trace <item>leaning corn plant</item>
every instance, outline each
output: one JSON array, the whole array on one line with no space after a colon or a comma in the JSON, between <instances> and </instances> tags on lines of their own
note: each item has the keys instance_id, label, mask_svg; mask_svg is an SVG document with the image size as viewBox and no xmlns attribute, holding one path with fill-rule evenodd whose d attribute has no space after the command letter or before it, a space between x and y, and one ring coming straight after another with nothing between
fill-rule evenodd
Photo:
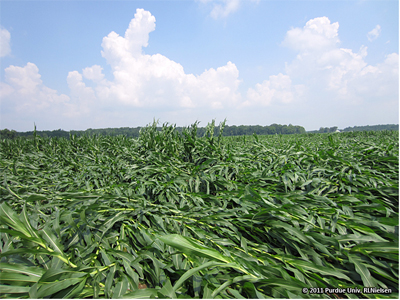
<instances>
[{"instance_id":1,"label":"leaning corn plant","mask_svg":"<svg viewBox=\"0 0 400 300\"><path fill-rule=\"evenodd\" d=\"M361 132L334 134L310 134L279 136L221 137L224 123L220 125L218 138L214 137L214 123L209 124L203 137L197 137L197 123L178 133L172 125L165 124L160 131L155 123L142 129L138 139L130 139L123 136L72 136L68 139L39 137L1 141L0 185L0 296L6 298L284 298L398 298L398 222L399 148L397 132ZM359 293L339 293L338 289L359 289ZM303 293L316 287L321 293ZM363 289L369 287L382 292L376 293Z\"/></svg>"}]
</instances>

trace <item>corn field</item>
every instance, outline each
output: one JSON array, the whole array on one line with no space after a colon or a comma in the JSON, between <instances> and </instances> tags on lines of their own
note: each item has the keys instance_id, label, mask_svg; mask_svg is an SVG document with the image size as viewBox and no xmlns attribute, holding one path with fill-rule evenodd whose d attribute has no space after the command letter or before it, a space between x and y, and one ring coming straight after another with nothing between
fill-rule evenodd
<instances>
[{"instance_id":1,"label":"corn field","mask_svg":"<svg viewBox=\"0 0 400 300\"><path fill-rule=\"evenodd\" d=\"M0 297L9 298L313 298L398 298L399 282L399 205L399 137L396 131L229 137L215 136L213 122L208 125L205 137L197 137L197 122L178 134L173 125L164 124L161 131L156 130L156 123L141 129L140 138L132 139L122 136L72 136L68 139L39 137L34 133L33 139L1 140L0 267ZM224 126L221 122L220 134Z\"/></svg>"}]
</instances>

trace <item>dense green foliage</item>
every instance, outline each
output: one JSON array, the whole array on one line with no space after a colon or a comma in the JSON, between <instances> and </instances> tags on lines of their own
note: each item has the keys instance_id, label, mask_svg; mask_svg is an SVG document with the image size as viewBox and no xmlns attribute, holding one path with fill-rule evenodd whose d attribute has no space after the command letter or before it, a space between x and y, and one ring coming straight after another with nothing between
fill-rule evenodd
<instances>
[{"instance_id":1,"label":"dense green foliage","mask_svg":"<svg viewBox=\"0 0 400 300\"><path fill-rule=\"evenodd\" d=\"M385 125L371 125L361 126L347 127L343 129L339 129L340 133L341 132L365 131L379 131L388 130L399 131L399 124L387 124ZM338 128L339 127L335 126L333 127L322 127L321 126L319 130L312 131L308 131L308 133L328 133L337 132Z\"/></svg>"},{"instance_id":2,"label":"dense green foliage","mask_svg":"<svg viewBox=\"0 0 400 300\"><path fill-rule=\"evenodd\" d=\"M231 136L250 135L255 134L260 135L283 134L301 134L306 133L304 127L290 124L288 125L272 124L268 126L250 125L230 126L226 125L222 134L224 136ZM50 130L38 131L35 133L42 137L63 137L68 139L70 135L74 135L78 136L87 135L91 136L96 135L114 136L119 135L124 135L131 138L138 138L142 127L131 128L129 127L122 127L120 128L89 129L82 131L78 131L74 130L70 131L66 131L61 129L49 131ZM399 124L386 124L388 125L357 126L340 129L341 132L364 131L399 130ZM0 130L0 139L13 139L18 137L33 138L33 131L23 132L18 132L14 130L2 129L4 130ZM307 132L310 133L330 133L335 132L339 128L336 126L332 127L322 127L318 130ZM204 135L207 129L204 127L197 127L197 137L200 137ZM175 127L175 131L182 133L185 128L183 127ZM218 127L214 128L214 135L219 135L219 128ZM162 130L162 127L157 127L158 132Z\"/></svg>"},{"instance_id":3,"label":"dense green foliage","mask_svg":"<svg viewBox=\"0 0 400 300\"><path fill-rule=\"evenodd\" d=\"M119 298L179 297L222 298L398 298L398 227L399 141L397 132L357 132L337 134L316 134L226 137L214 135L214 124L210 123L203 137L197 137L197 124L178 133L173 126L165 126L158 132L156 124L142 129L138 140L122 136L72 136L68 139L39 137L35 134L33 139L1 140L0 271L0 295L4 297L39 298ZM356 288L371 287L391 289L392 294L339 294L333 291L321 294L302 294L302 288Z\"/></svg>"},{"instance_id":4,"label":"dense green foliage","mask_svg":"<svg viewBox=\"0 0 400 300\"><path fill-rule=\"evenodd\" d=\"M399 124L388 124L386 125L371 125L361 126L347 127L343 129L344 132L357 131L373 131L392 130L399 131Z\"/></svg>"},{"instance_id":5,"label":"dense green foliage","mask_svg":"<svg viewBox=\"0 0 400 300\"><path fill-rule=\"evenodd\" d=\"M305 129L301 126L273 124L269 126L251 125L230 126L226 125L223 132L223 136L249 135L256 134L260 135L275 134L291 134L306 133ZM69 138L70 134L78 136L85 135L102 135L109 136L124 135L131 138L138 138L142 127L133 128L125 127L120 128L88 129L84 131L65 131L61 129L50 131L36 131L37 135L44 137L60 137ZM33 137L33 131L23 132L17 132L13 130L3 129L5 130L0 130L0 138ZM207 129L206 127L197 127L197 137L200 137L204 135ZM183 127L175 127L175 131L181 133L186 129ZM219 135L219 128L215 126L214 131L214 135ZM162 130L162 127L157 127L158 132Z\"/></svg>"},{"instance_id":6,"label":"dense green foliage","mask_svg":"<svg viewBox=\"0 0 400 300\"><path fill-rule=\"evenodd\" d=\"M16 136L18 136L16 131L14 130L9 130L6 128L7 129L0 130L0 139L13 139L18 137Z\"/></svg>"}]
</instances>

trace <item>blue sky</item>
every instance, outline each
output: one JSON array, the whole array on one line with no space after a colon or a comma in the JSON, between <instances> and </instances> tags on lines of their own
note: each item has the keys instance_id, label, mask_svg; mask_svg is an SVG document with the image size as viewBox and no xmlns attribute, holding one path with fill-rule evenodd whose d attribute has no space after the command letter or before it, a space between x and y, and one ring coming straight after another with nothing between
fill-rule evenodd
<instances>
[{"instance_id":1,"label":"blue sky","mask_svg":"<svg viewBox=\"0 0 400 300\"><path fill-rule=\"evenodd\" d=\"M335 126L339 127L399 123L399 80L398 76L399 36L399 1L313 1L199 0L195 1L0 1L0 89L1 111L0 127L22 131L32 130L34 121L39 130L83 130L89 128L128 127L144 126L154 119L186 127L198 120L203 127L214 118L218 122L227 118L227 125L269 125L273 123L300 125L308 130Z\"/></svg>"}]
</instances>

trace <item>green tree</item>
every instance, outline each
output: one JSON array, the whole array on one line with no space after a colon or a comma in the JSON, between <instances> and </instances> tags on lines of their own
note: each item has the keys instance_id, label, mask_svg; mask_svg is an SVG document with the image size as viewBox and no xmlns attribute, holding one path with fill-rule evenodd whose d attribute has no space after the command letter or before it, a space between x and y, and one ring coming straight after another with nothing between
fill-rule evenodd
<instances>
[{"instance_id":1,"label":"green tree","mask_svg":"<svg viewBox=\"0 0 400 300\"><path fill-rule=\"evenodd\" d=\"M17 134L15 130L11 130L10 132L10 130L6 128L7 129L0 130L0 139L13 139L17 137Z\"/></svg>"}]
</instances>

